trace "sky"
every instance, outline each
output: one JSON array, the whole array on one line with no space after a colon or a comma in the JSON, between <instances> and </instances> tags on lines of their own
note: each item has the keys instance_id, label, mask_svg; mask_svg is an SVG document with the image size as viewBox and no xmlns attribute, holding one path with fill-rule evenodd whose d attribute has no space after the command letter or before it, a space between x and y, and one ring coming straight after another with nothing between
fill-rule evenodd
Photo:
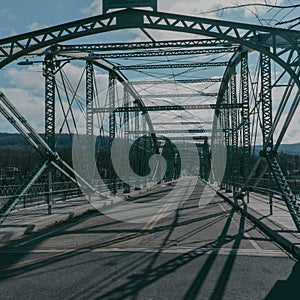
<instances>
[{"instance_id":1,"label":"sky","mask_svg":"<svg viewBox=\"0 0 300 300\"><path fill-rule=\"evenodd\" d=\"M28 0L24 1L18 0L2 0L0 7L0 39L10 36L75 20L84 18L102 13L102 0L74 0L70 1L54 0L50 1L40 0ZM189 0L185 1L175 0L158 0L158 7L160 11L205 17L232 20L239 22L245 22L258 24L260 22L265 25L272 24L298 15L299 11L293 10L286 11L284 14L272 9L267 9L260 7L247 7L238 9L226 10L220 11L220 8L237 4L254 3L265 3L266 0L210 0ZM0 71L0 88L24 115L39 132L43 127L43 107L42 103L43 101L44 85L41 67L36 65L25 68L20 68L15 64L11 64ZM141 37L141 33L134 31L127 31L125 37L118 36L117 33L104 34L101 41L108 41L112 38L116 39L121 38L134 41ZM295 118L292 129L286 139L287 143L300 142L300 121ZM14 132L12 126L0 115L0 132ZM267 0L268 4L298 4L298 0ZM70 70L74 75L78 74L79 70L76 66L71 66ZM161 37L168 37L168 33L161 32L157 34ZM257 16L261 16L259 22ZM273 16L271 22L269 16Z\"/></svg>"}]
</instances>

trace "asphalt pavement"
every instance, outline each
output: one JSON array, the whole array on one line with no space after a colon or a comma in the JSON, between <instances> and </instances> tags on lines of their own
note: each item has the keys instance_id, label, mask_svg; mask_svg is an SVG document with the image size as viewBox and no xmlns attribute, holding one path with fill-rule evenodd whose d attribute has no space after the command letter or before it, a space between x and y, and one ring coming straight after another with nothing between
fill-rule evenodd
<instances>
[{"instance_id":1,"label":"asphalt pavement","mask_svg":"<svg viewBox=\"0 0 300 300\"><path fill-rule=\"evenodd\" d=\"M33 230L38 219L52 218L46 215L41 217L38 212L31 215L31 230L21 237L3 239L0 254L0 299L165 299L297 299L300 270L299 262L286 250L245 217L243 213L225 199L199 181L196 188L186 201L179 204L177 209L168 211L170 204L164 206L145 223L122 222L94 209L92 204L84 202L87 212L82 209L81 200L77 199L77 206L65 203L60 210L54 211L54 215L64 215L65 220L57 219L54 226L48 225L42 228L41 222L38 230ZM170 183L140 194L131 195L129 200L136 203L152 203L170 193L177 183ZM176 191L175 202L184 197L187 189L186 184ZM7 220L7 229L12 230L13 220ZM19 212L19 219L24 221L26 217ZM298 236L292 228L288 232ZM107 207L119 204L105 203ZM80 208L82 213L73 213ZM27 220L31 214L27 211Z\"/></svg>"}]
</instances>

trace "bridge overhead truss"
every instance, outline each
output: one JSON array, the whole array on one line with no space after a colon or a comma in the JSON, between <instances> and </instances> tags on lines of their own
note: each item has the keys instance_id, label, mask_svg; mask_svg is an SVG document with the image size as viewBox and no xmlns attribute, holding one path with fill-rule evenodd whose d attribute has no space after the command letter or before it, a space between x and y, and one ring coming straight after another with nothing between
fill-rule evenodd
<instances>
[{"instance_id":1,"label":"bridge overhead truss","mask_svg":"<svg viewBox=\"0 0 300 300\"><path fill-rule=\"evenodd\" d=\"M141 157L140 161L133 158L133 169L143 177L147 172L147 161L153 153L165 155L168 162L177 160L178 155L170 139L160 141L155 134L174 134L174 140L189 141L184 132L202 133L197 139L203 143L200 152L201 169L198 173L206 180L214 180L214 169L211 159L214 132L223 132L227 151L227 165L222 185L236 197L242 192L248 193L263 180L267 173L276 184L299 230L299 203L289 186L277 160L276 153L292 121L300 100L299 60L300 54L300 32L275 28L216 20L144 10L126 9L6 38L0 40L0 69L19 59L28 59L18 63L22 65L43 62L45 81L45 140L42 139L6 97L1 93L0 109L5 118L13 125L42 156L42 161L21 186L16 195L12 196L0 210L1 220L5 219L25 190L47 169L48 179L48 207L51 214L53 170L59 171L69 180L87 188L92 193L98 193L91 175L81 176L56 152L56 129L57 99L60 100L66 127L67 117L71 115L77 131L75 118L72 111L73 103L80 100L77 94L80 84L74 89L66 79L64 67L74 61L84 63L85 77L84 103L86 146L89 152L89 161L94 160L91 144L97 143L94 135L101 136L102 143L107 136L110 146L117 140L135 141L133 145L135 157ZM143 30L152 41L93 44L71 44L65 42L92 35L134 28ZM105 171L110 190L115 194L120 186L127 192L131 189L128 183L120 181L111 162L107 165L100 161L99 166ZM145 30L162 30L197 35L199 39L156 40ZM205 130L195 118L195 111L213 125ZM106 87L97 88L97 77L106 75ZM255 158L254 143L262 144L261 156ZM268 164L257 180L257 170L265 160ZM168 171L168 180L179 173L177 168ZM65 90L68 107L64 108L61 85ZM273 100L275 93L280 106L274 113ZM272 63L281 74L275 78L272 73ZM253 60L259 60L259 71L253 70ZM166 123L156 117L164 110ZM183 131L180 126L189 122L190 127ZM284 117L284 125L279 128L279 121ZM171 112L177 118L166 119ZM137 189L144 183L132 183ZM152 119L156 120L158 127L153 125ZM62 84L56 80L60 74ZM167 94L166 89L173 91Z\"/></svg>"}]
</instances>

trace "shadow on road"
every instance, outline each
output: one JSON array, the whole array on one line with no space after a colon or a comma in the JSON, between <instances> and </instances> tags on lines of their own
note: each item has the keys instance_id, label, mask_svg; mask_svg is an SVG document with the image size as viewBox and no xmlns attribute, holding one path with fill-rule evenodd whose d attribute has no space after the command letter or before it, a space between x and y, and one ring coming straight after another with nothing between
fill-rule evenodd
<instances>
[{"instance_id":1,"label":"shadow on road","mask_svg":"<svg viewBox=\"0 0 300 300\"><path fill-rule=\"evenodd\" d=\"M294 266L292 271L290 275L287 280L278 280L272 289L265 299L266 300L270 300L295 299L299 299L299 292L300 272L300 262L297 262Z\"/></svg>"},{"instance_id":2,"label":"shadow on road","mask_svg":"<svg viewBox=\"0 0 300 300\"><path fill-rule=\"evenodd\" d=\"M176 299L190 300L199 299L203 292L205 284L210 280L209 275L218 261L218 257L223 246L227 245L231 253L223 258L224 265L214 274L217 278L207 299L215 300L223 299L225 291L233 271L237 256L237 249L241 248L241 243L245 238L246 226L244 217L236 214L236 208L222 209L218 205L219 199L207 206L206 212L197 210L197 206L200 190L198 194L194 193L192 198L169 219L168 223L162 223L146 233L137 228L112 220L106 219L98 225L90 222L84 225L77 226L84 218L79 219L63 226L61 231L56 231L55 236L67 236L71 235L83 237L93 234L97 239L80 247L62 252L54 253L50 256L42 256L37 259L30 260L23 266L23 260L31 250L38 249L42 242L52 236L48 235L32 244L27 253L25 246L23 255L0 255L0 282L9 280L27 282L41 281L48 276L55 279L60 274L65 277L58 286L68 290L63 299L100 299L109 300L130 299L134 300L143 298L144 291L160 280L162 281L178 271L192 264L197 265L195 273L190 274L186 285L182 290L182 296ZM290 277L285 281L278 281L265 299L297 299L300 274L300 263L296 263ZM130 241L136 238L148 238L148 242L153 238L152 233L160 237L158 247L152 252L131 253L123 252L109 252L110 247L117 247L121 243ZM204 239L193 250L164 256L164 251L177 240L181 246L192 237ZM72 280L72 273L77 274L77 284L71 289L63 284L64 280ZM204 231L216 225L214 237L205 237ZM101 248L105 249L106 256L98 256L94 255ZM188 226L188 230L176 232L174 230ZM235 221L235 226L231 226L236 216ZM107 237L106 242L102 239Z\"/></svg>"}]
</instances>

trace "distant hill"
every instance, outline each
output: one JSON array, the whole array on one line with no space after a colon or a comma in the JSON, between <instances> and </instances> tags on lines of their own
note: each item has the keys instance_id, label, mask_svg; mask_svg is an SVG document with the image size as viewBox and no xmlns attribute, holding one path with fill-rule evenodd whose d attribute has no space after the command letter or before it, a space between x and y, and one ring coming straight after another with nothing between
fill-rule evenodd
<instances>
[{"instance_id":1,"label":"distant hill","mask_svg":"<svg viewBox=\"0 0 300 300\"><path fill-rule=\"evenodd\" d=\"M22 135L21 135L17 133L12 134L10 133L0 133L0 147L7 146L19 146L17 147L24 146L29 146L29 144ZM70 136L67 134L62 134L59 139L58 142L58 146L65 146L69 144L70 144ZM39 135L44 139L44 134Z\"/></svg>"},{"instance_id":2,"label":"distant hill","mask_svg":"<svg viewBox=\"0 0 300 300\"><path fill-rule=\"evenodd\" d=\"M20 134L16 133L13 134L9 133L1 133L0 131L0 150L7 147L11 149L13 147L19 148L23 146L25 147L30 145L27 142ZM300 143L297 143L293 144L282 144L279 149L279 152L282 152L287 154L300 156ZM63 147L67 147L71 144L71 140L69 135L67 134L61 134L60 136L57 144L58 148ZM258 146L256 150L257 150L257 154L262 148L262 146ZM104 139L106 144L108 143L108 139L106 136ZM44 137L43 133L40 137ZM103 137L102 139L102 144L103 142Z\"/></svg>"},{"instance_id":3,"label":"distant hill","mask_svg":"<svg viewBox=\"0 0 300 300\"><path fill-rule=\"evenodd\" d=\"M278 152L280 153L284 153L286 154L300 156L300 143L296 143L294 144L282 144L279 148ZM258 154L261 149L262 151L262 146L257 146L255 150L257 151L254 151Z\"/></svg>"},{"instance_id":4,"label":"distant hill","mask_svg":"<svg viewBox=\"0 0 300 300\"><path fill-rule=\"evenodd\" d=\"M297 144L282 144L279 149L279 152L287 153L288 154L300 156L300 143L295 143Z\"/></svg>"}]
</instances>

